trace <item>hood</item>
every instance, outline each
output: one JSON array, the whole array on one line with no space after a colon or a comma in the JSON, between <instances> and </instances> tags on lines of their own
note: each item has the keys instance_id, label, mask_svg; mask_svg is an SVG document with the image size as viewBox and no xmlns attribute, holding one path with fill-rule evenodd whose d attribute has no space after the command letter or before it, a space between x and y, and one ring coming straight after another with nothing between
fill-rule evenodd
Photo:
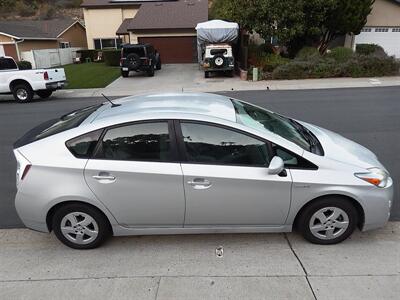
<instances>
[{"instance_id":1,"label":"hood","mask_svg":"<svg viewBox=\"0 0 400 300\"><path fill-rule=\"evenodd\" d=\"M300 122L306 127L318 138L325 152L325 157L348 164L354 165L366 169L376 167L383 169L387 171L385 167L380 163L376 155L371 151L365 147L342 136L329 130L310 124L304 122Z\"/></svg>"}]
</instances>

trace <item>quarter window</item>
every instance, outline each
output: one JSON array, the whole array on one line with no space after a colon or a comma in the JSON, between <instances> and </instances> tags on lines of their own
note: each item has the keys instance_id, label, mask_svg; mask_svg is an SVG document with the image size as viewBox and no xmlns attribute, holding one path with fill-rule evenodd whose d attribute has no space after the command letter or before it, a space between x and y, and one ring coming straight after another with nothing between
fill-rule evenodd
<instances>
[{"instance_id":1,"label":"quarter window","mask_svg":"<svg viewBox=\"0 0 400 300\"><path fill-rule=\"evenodd\" d=\"M102 140L100 153L98 158L113 160L142 161L172 161L172 154L168 126L168 122L160 122L158 123L150 123L136 124L109 129Z\"/></svg>"},{"instance_id":2,"label":"quarter window","mask_svg":"<svg viewBox=\"0 0 400 300\"><path fill-rule=\"evenodd\" d=\"M97 144L99 139L102 132L102 130L96 130L98 131L91 132L73 139L68 141L66 144L67 147L75 157L80 158L90 158Z\"/></svg>"},{"instance_id":3,"label":"quarter window","mask_svg":"<svg viewBox=\"0 0 400 300\"><path fill-rule=\"evenodd\" d=\"M268 166L269 162L269 146L264 142L241 133L223 128L209 125L193 123L181 123L185 151L187 161L191 163L219 164L226 165L253 166Z\"/></svg>"}]
</instances>

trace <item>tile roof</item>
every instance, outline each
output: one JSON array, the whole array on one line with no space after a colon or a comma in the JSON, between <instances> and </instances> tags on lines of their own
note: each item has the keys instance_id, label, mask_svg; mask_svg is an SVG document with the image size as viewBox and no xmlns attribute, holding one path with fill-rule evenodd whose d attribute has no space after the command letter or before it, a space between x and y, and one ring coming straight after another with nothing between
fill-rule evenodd
<instances>
[{"instance_id":1,"label":"tile roof","mask_svg":"<svg viewBox=\"0 0 400 300\"><path fill-rule=\"evenodd\" d=\"M77 21L73 19L68 18L66 19L40 20L30 20L8 21L0 21L0 32L20 38L47 39L55 39L65 30L72 25Z\"/></svg>"},{"instance_id":2,"label":"tile roof","mask_svg":"<svg viewBox=\"0 0 400 300\"><path fill-rule=\"evenodd\" d=\"M102 7L111 6L109 7L116 6L129 6L140 5L144 3L152 2L169 1L178 1L176 0L84 0L82 4L81 3L81 7L88 8L93 7Z\"/></svg>"},{"instance_id":3,"label":"tile roof","mask_svg":"<svg viewBox=\"0 0 400 300\"><path fill-rule=\"evenodd\" d=\"M203 22L208 20L208 0L180 0L182 1L155 3L146 3L142 5L134 18L127 23L127 30L167 29L194 29L198 23Z\"/></svg>"}]
</instances>

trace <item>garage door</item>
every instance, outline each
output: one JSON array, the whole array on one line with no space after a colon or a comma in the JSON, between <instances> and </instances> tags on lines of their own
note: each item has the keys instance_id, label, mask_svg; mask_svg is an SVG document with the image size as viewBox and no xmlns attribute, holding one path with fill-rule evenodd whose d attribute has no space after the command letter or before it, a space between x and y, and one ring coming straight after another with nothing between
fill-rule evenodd
<instances>
[{"instance_id":1,"label":"garage door","mask_svg":"<svg viewBox=\"0 0 400 300\"><path fill-rule=\"evenodd\" d=\"M139 43L149 43L153 45L157 49L161 55L162 63L193 63L197 61L197 56L196 37L139 37Z\"/></svg>"},{"instance_id":2,"label":"garage door","mask_svg":"<svg viewBox=\"0 0 400 300\"><path fill-rule=\"evenodd\" d=\"M377 44L384 48L387 53L392 56L393 55L400 59L400 27L365 27L360 34L355 37L355 44L361 44L365 43L370 44Z\"/></svg>"}]
</instances>

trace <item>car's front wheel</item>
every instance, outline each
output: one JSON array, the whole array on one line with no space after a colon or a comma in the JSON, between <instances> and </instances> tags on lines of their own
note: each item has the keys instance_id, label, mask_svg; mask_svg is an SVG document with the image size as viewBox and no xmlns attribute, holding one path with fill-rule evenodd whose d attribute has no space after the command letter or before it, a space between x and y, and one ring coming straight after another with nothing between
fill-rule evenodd
<instances>
[{"instance_id":1,"label":"car's front wheel","mask_svg":"<svg viewBox=\"0 0 400 300\"><path fill-rule=\"evenodd\" d=\"M100 211L93 207L83 204L76 203L72 204L68 204L60 207L54 214L52 221L52 227L57 238L63 243L69 247L76 249L92 249L101 245L111 234L111 229L107 219Z\"/></svg>"},{"instance_id":2,"label":"car's front wheel","mask_svg":"<svg viewBox=\"0 0 400 300\"><path fill-rule=\"evenodd\" d=\"M358 222L358 214L357 210L349 200L339 197L330 197L315 201L307 207L304 210L299 217L297 227L300 231L306 240L312 243L325 245L336 244L346 240L353 232L357 226Z\"/></svg>"}]
</instances>

